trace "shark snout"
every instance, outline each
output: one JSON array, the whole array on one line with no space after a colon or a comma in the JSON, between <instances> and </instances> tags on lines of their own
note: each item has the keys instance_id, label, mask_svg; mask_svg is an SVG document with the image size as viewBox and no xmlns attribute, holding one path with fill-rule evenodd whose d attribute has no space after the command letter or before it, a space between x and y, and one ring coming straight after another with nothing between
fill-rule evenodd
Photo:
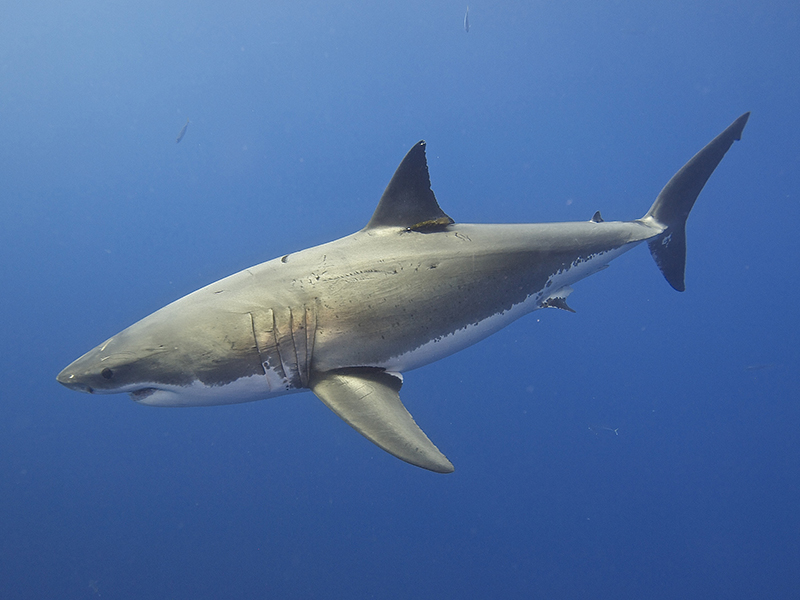
<instances>
[{"instance_id":1,"label":"shark snout","mask_svg":"<svg viewBox=\"0 0 800 600\"><path fill-rule=\"evenodd\" d=\"M74 361L65 368L57 375L56 380L66 387L73 390L91 394L98 393L112 393L114 386L114 373L103 358L101 347L100 346Z\"/></svg>"},{"instance_id":2,"label":"shark snout","mask_svg":"<svg viewBox=\"0 0 800 600\"><path fill-rule=\"evenodd\" d=\"M94 389L90 386L78 378L70 365L59 373L56 378L59 383L72 390L88 393L94 393Z\"/></svg>"}]
</instances>

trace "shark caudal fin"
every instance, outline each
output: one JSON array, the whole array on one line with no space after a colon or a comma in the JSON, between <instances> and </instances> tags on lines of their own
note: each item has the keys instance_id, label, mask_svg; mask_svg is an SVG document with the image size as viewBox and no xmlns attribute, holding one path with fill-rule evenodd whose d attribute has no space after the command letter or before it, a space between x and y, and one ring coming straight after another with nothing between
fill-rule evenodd
<instances>
[{"instance_id":1,"label":"shark caudal fin","mask_svg":"<svg viewBox=\"0 0 800 600\"><path fill-rule=\"evenodd\" d=\"M674 175L662 190L648 212L642 220L664 228L662 233L648 241L651 254L668 283L678 291L685 291L684 275L685 271L686 245L685 226L687 218L701 190L734 141L739 140L750 115L749 111L741 116L699 152Z\"/></svg>"}]
</instances>

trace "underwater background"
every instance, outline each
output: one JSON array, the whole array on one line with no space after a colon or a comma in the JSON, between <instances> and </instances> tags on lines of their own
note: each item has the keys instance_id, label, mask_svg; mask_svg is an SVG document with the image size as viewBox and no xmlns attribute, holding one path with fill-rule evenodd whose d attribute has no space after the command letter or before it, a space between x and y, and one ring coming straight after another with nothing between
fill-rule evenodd
<instances>
[{"instance_id":1,"label":"underwater background","mask_svg":"<svg viewBox=\"0 0 800 600\"><path fill-rule=\"evenodd\" d=\"M465 2L175 1L28 0L0 8L0 343L0 596L6 599L393 598L794 598L800 579L800 408L798 282L800 203L800 5L795 1L519 1L470 3L468 32ZM753 111L748 126L710 179L688 222L687 292L678 294L663 280L644 245L576 286L569 303L577 312L537 311L467 350L406 375L402 398L417 422L457 468L452 475L436 475L403 463L365 440L309 393L242 405L179 409L138 407L126 396L80 395L59 385L54 376L77 356L174 299L247 266L352 233L365 225L399 161L416 141L426 139L432 186L443 209L459 222L587 221L598 209L607 221L642 217L663 185L690 157L745 111Z\"/></svg>"}]
</instances>

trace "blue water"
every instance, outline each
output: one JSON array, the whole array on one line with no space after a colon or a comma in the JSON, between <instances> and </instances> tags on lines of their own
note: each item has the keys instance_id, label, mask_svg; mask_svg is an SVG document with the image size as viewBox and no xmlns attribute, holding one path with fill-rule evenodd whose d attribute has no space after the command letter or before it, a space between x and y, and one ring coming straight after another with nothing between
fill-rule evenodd
<instances>
[{"instance_id":1,"label":"blue water","mask_svg":"<svg viewBox=\"0 0 800 600\"><path fill-rule=\"evenodd\" d=\"M549 2L470 2L470 32L463 31L464 2L132 2L31 0L4 4L0 21L1 395L0 406L0 597L10 599L382 598L791 598L800 579L800 393L798 344L800 12L797 1ZM468 350L407 375L402 398L420 425L457 467L454 475L437 475L401 463L355 433L309 393L244 405L185 409L142 408L123 396L83 396L58 385L54 376L73 359L136 320L196 288L256 263L351 233L365 225L397 164L413 143L426 138L433 188L444 210L460 222L586 221L599 209L607 220L640 217L672 173L740 114L751 110L750 123L706 186L690 219L686 293L669 288L643 247L578 285L569 303L578 312L538 311ZM174 140L188 118L191 122L180 145Z\"/></svg>"}]
</instances>

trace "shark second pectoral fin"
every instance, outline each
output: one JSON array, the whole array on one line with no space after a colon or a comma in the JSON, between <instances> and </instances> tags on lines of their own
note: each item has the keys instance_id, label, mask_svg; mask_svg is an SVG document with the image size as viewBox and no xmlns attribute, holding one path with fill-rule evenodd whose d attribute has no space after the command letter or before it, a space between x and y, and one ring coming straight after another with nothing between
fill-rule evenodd
<instances>
[{"instance_id":1,"label":"shark second pectoral fin","mask_svg":"<svg viewBox=\"0 0 800 600\"><path fill-rule=\"evenodd\" d=\"M366 368L349 368L321 373L313 373L308 386L330 409L365 437L389 453L411 464L439 473L451 473L454 469L452 464L427 437L401 402L399 395L401 380L396 376L381 370Z\"/></svg>"}]
</instances>

